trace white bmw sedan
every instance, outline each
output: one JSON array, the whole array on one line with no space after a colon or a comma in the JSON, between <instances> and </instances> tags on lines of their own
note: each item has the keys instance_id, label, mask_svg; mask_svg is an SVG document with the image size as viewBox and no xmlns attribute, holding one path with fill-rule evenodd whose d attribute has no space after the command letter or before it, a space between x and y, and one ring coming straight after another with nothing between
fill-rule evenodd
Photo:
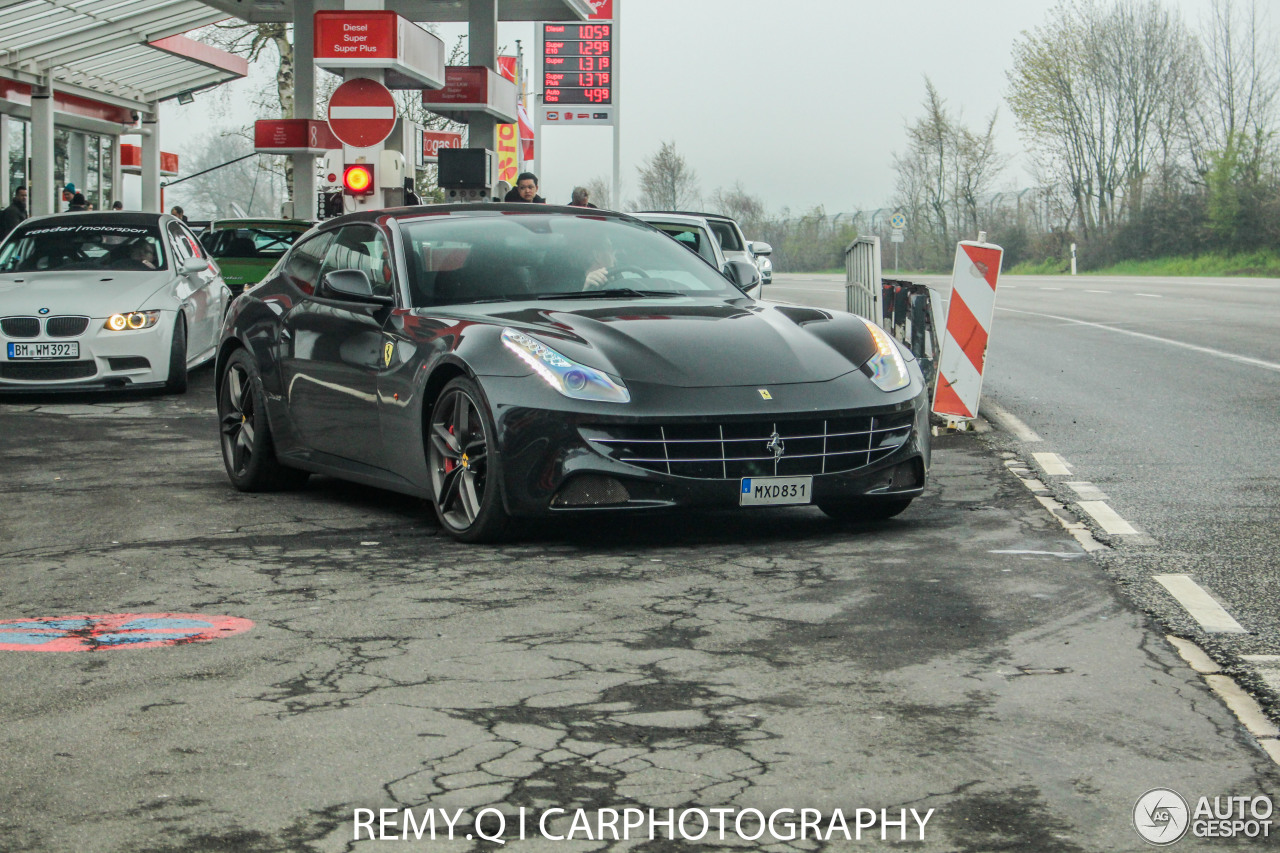
<instances>
[{"instance_id":1,"label":"white bmw sedan","mask_svg":"<svg viewBox=\"0 0 1280 853\"><path fill-rule=\"evenodd\" d=\"M177 394L187 390L187 370L214 357L222 319L231 296L218 267L189 229L174 216L159 213L91 212L52 215L24 220L0 246L0 392L111 389L157 387Z\"/></svg>"}]
</instances>

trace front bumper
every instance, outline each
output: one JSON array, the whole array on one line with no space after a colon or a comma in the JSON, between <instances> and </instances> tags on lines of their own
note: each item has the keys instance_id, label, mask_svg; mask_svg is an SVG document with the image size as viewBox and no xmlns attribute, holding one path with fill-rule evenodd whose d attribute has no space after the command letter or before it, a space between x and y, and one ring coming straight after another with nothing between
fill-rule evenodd
<instances>
[{"instance_id":1,"label":"front bumper","mask_svg":"<svg viewBox=\"0 0 1280 853\"><path fill-rule=\"evenodd\" d=\"M175 314L164 311L155 327L140 330L110 331L105 328L105 318L90 318L84 332L74 337L50 337L45 330L47 324L41 323L41 333L34 337L14 338L0 335L0 393L103 390L160 386L167 380ZM78 342L80 355L73 359L10 359L9 344L65 343Z\"/></svg>"},{"instance_id":2,"label":"front bumper","mask_svg":"<svg viewBox=\"0 0 1280 853\"><path fill-rule=\"evenodd\" d=\"M620 413L574 412L517 406L494 406L502 457L504 505L513 516L539 516L586 511L636 511L690 507L732 507L740 504L742 477L812 475L812 503L860 498L889 499L918 496L924 489L930 451L927 395L913 383L914 393L884 394L880 405L842 408L811 406L771 409L767 404L732 407L723 399L737 389L699 389L694 395L675 390L675 397L703 396L703 410L717 414L689 415L699 408L677 405L642 416ZM657 430L661 424L668 431L717 429L728 435L748 435L750 426L786 435L793 454L764 462L724 461L724 456L739 457L765 453L765 440L744 441L712 463L659 465L622 461L627 456L599 440L601 436L636 430ZM821 432L813 423L841 423L874 417L899 428L880 451L836 454L835 439L795 440L796 434ZM485 377L486 392L492 400L503 400L502 384L528 381ZM801 454L830 443L833 453L824 459L800 459ZM684 445L696 450L715 441Z\"/></svg>"}]
</instances>

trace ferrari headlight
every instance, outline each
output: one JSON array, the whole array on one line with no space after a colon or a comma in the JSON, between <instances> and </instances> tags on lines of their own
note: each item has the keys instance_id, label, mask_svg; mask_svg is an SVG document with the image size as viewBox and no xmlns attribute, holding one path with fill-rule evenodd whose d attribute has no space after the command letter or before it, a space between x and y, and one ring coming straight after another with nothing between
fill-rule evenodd
<instances>
[{"instance_id":1,"label":"ferrari headlight","mask_svg":"<svg viewBox=\"0 0 1280 853\"><path fill-rule=\"evenodd\" d=\"M159 319L161 312L157 310L140 312L120 313L111 315L104 324L104 328L111 331L139 330L154 327Z\"/></svg>"},{"instance_id":2,"label":"ferrari headlight","mask_svg":"<svg viewBox=\"0 0 1280 853\"><path fill-rule=\"evenodd\" d=\"M861 368L877 386L886 392L898 390L910 384L911 378L904 358L896 343L887 332L871 321L861 318L871 333L877 350Z\"/></svg>"},{"instance_id":3,"label":"ferrari headlight","mask_svg":"<svg viewBox=\"0 0 1280 853\"><path fill-rule=\"evenodd\" d=\"M508 327L501 332L504 345L529 366L552 387L565 396L576 399L607 402L628 403L630 399L629 392L626 387L599 370L576 363L535 339Z\"/></svg>"}]
</instances>

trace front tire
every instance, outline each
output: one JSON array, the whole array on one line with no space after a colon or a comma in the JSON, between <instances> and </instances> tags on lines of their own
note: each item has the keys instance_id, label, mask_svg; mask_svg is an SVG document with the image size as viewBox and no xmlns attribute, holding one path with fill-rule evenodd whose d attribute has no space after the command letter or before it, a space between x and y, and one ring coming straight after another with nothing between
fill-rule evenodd
<instances>
[{"instance_id":1,"label":"front tire","mask_svg":"<svg viewBox=\"0 0 1280 853\"><path fill-rule=\"evenodd\" d=\"M912 498L875 500L871 499L859 499L824 501L817 502L819 509L833 519L842 523L853 523L883 521L898 515L907 509L912 502Z\"/></svg>"},{"instance_id":2,"label":"front tire","mask_svg":"<svg viewBox=\"0 0 1280 853\"><path fill-rule=\"evenodd\" d=\"M501 540L510 533L510 518L503 507L501 492L501 461L496 446L496 431L486 403L476 383L460 376L452 380L444 388L432 409L426 438L428 469L431 477L434 508L442 526L451 537L464 542L489 542Z\"/></svg>"},{"instance_id":3,"label":"front tire","mask_svg":"<svg viewBox=\"0 0 1280 853\"><path fill-rule=\"evenodd\" d=\"M171 346L168 371L164 387L165 393L183 394L187 391L188 387L186 322L180 310L175 320L175 326Z\"/></svg>"},{"instance_id":4,"label":"front tire","mask_svg":"<svg viewBox=\"0 0 1280 853\"><path fill-rule=\"evenodd\" d=\"M221 436L220 441L224 463L229 479L238 490L249 492L275 491L302 487L309 477L309 472L283 466L277 458L266 414L265 399L256 362L248 350L240 349L231 355L221 380L217 399Z\"/></svg>"}]
</instances>

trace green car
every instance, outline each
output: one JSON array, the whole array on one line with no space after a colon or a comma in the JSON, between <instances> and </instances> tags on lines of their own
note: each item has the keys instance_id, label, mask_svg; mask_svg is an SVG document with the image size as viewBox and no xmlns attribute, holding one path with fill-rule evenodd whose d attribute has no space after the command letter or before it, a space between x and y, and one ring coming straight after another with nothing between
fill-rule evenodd
<instances>
[{"instance_id":1,"label":"green car","mask_svg":"<svg viewBox=\"0 0 1280 853\"><path fill-rule=\"evenodd\" d=\"M260 282L297 239L312 227L313 223L305 220L243 218L211 221L198 238L218 264L224 280L235 296Z\"/></svg>"}]
</instances>

